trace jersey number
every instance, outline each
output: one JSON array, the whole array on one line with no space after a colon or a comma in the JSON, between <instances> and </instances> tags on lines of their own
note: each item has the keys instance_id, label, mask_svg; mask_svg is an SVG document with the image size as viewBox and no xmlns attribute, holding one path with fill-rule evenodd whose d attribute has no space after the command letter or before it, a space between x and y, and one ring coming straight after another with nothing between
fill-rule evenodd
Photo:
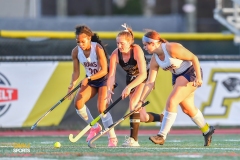
<instances>
[{"instance_id":1,"label":"jersey number","mask_svg":"<svg viewBox=\"0 0 240 160\"><path fill-rule=\"evenodd\" d=\"M96 69L89 68L89 70L92 76L93 75L95 74L99 71Z\"/></svg>"}]
</instances>

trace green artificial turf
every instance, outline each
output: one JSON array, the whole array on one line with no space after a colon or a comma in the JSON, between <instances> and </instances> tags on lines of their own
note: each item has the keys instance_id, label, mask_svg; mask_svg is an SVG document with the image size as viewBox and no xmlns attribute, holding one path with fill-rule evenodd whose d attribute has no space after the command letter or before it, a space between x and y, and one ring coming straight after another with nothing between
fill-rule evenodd
<instances>
[{"instance_id":1,"label":"green artificial turf","mask_svg":"<svg viewBox=\"0 0 240 160\"><path fill-rule=\"evenodd\" d=\"M98 159L102 160L109 159L120 160L124 159L135 160L139 159L142 160L149 160L162 159L173 160L192 159L196 160L198 159L221 160L240 159L240 135L214 135L211 146L205 148L204 145L203 136L199 135L169 135L164 145L163 146L154 144L148 140L148 136L139 136L139 144L142 146L135 148L125 148L121 146L125 138L124 136L118 136L119 143L117 148L108 148L107 145L108 141L106 135L100 138L94 143L98 146L95 148L89 148L85 141L86 137L81 138L78 142L72 143L69 141L67 136L58 137L56 136L48 137L0 137L0 159L5 159L9 158L14 159L75 159L87 159L91 160ZM16 145L22 146L26 145L30 145L30 153L14 153L13 150ZM61 143L61 148L54 148L54 143L57 141Z\"/></svg>"}]
</instances>

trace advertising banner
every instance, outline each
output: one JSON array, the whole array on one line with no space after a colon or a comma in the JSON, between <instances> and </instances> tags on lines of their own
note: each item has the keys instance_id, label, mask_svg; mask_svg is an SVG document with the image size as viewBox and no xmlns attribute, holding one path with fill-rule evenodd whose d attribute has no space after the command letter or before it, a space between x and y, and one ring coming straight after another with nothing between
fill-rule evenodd
<instances>
[{"instance_id":1,"label":"advertising banner","mask_svg":"<svg viewBox=\"0 0 240 160\"><path fill-rule=\"evenodd\" d=\"M197 89L195 93L195 106L201 110L207 122L211 125L233 126L240 125L240 63L236 61L207 61L203 62L199 62L203 71L203 82L202 86ZM151 103L145 110L157 113L161 113L166 103L167 98L171 92L172 89L171 84L171 75L164 73L166 71L159 71L157 79L155 83L155 88L152 92L147 98ZM178 106L178 112L176 120L173 126L196 126L188 116L181 110L180 106ZM154 123L142 123L141 122L141 126L152 126ZM129 125L129 121L126 121L121 124L125 126ZM160 123L155 123L156 125L160 125Z\"/></svg>"},{"instance_id":2,"label":"advertising banner","mask_svg":"<svg viewBox=\"0 0 240 160\"><path fill-rule=\"evenodd\" d=\"M0 65L0 128L19 127L27 127L31 126L45 113L62 98L67 94L67 89L71 80L72 68L72 62L2 62ZM236 61L206 61L200 63L203 71L203 85L199 87L195 93L195 106L201 110L207 122L211 125L233 126L240 125L240 64ZM161 70L159 70L154 89L147 98L151 102L146 108L147 112L163 113L167 99L172 90L171 81L171 73ZM41 121L38 126L54 126L74 124L86 126L85 121L80 123L81 119L76 113L72 100L66 100L58 107ZM115 122L125 114L129 112L128 106L129 98L119 103L119 107L116 107L110 111ZM195 126L191 119L185 114L178 105L178 114L174 126ZM117 68L116 79L118 84L114 96L119 96L126 85L125 82L125 73ZM94 117L99 114L97 110L97 97L95 96L87 105L91 111ZM141 126L157 126L161 123L141 123ZM84 67L80 67L81 76L79 80L83 79L85 75ZM129 126L129 120L125 120L119 126Z\"/></svg>"},{"instance_id":3,"label":"advertising banner","mask_svg":"<svg viewBox=\"0 0 240 160\"><path fill-rule=\"evenodd\" d=\"M16 127L31 126L45 113L54 105L59 101L61 97L67 94L67 88L71 80L72 67L72 63L66 62L14 62L8 63L0 63L0 127L4 128L7 127ZM66 110L71 102L72 101L67 101L62 104L61 109L56 108L51 114L51 116L44 118L38 126L45 126L58 125L64 115Z\"/></svg>"}]
</instances>

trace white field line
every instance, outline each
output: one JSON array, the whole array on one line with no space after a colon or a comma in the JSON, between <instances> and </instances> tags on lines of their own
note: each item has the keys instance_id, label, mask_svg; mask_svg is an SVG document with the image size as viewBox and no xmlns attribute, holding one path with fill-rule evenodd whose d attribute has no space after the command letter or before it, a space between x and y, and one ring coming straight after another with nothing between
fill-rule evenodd
<instances>
[{"instance_id":1,"label":"white field line","mask_svg":"<svg viewBox=\"0 0 240 160\"><path fill-rule=\"evenodd\" d=\"M154 148L150 147L115 147L115 149L124 148L129 149L129 148L133 149L146 150L223 150L227 151L225 150L234 151L240 151L240 148L214 148L210 147L212 148L207 147L203 148L187 148L183 147L179 148L173 147L158 147ZM103 146L99 147L97 145L96 150L97 148L101 149L105 149L103 148L109 149L109 147L101 147ZM31 149L35 149L42 148L44 147L37 147L31 146ZM90 148L86 146L87 147L83 146L85 147L79 146L74 146L73 148L77 147L82 148L87 148L92 149ZM8 148L13 146L0 146L0 148ZM43 148L55 148L52 146L46 146Z\"/></svg>"},{"instance_id":2,"label":"white field line","mask_svg":"<svg viewBox=\"0 0 240 160\"><path fill-rule=\"evenodd\" d=\"M6 157L1 157L0 160L57 160L55 159L50 159L35 157L36 158L32 157L23 157L25 158L17 157L10 157L12 158Z\"/></svg>"},{"instance_id":3,"label":"white field line","mask_svg":"<svg viewBox=\"0 0 240 160\"><path fill-rule=\"evenodd\" d=\"M5 135L1 137L69 137L66 135L42 135L44 136L40 135L7 135L5 136Z\"/></svg>"},{"instance_id":4,"label":"white field line","mask_svg":"<svg viewBox=\"0 0 240 160\"><path fill-rule=\"evenodd\" d=\"M223 150L227 151L225 150L234 151L240 151L240 148L208 148L210 147L202 148L179 148L173 147L175 148L171 147L158 147L154 148L150 147L116 147L112 149L118 149L122 148L122 149L124 148L129 149L129 148L133 149L146 150ZM97 145L96 150L97 148L102 149L109 149L109 147L101 147L103 146L99 147ZM92 149L90 148L86 146L87 147L83 146L85 147L80 146L76 146L72 148L78 147L79 148L87 148ZM46 148L53 148L53 146L46 146ZM31 149L37 148L36 149L40 147L32 147L31 145ZM41 146L40 148L42 148Z\"/></svg>"},{"instance_id":5,"label":"white field line","mask_svg":"<svg viewBox=\"0 0 240 160\"><path fill-rule=\"evenodd\" d=\"M206 148L208 147L204 148L171 148L173 147L163 148L165 147L153 148L143 147L141 148L142 147L136 149L143 150L225 150L236 151L240 151L240 148ZM116 147L119 148L133 148L131 147ZM108 148L106 147L98 147L101 148ZM97 146L96 148L98 148Z\"/></svg>"},{"instance_id":6,"label":"white field line","mask_svg":"<svg viewBox=\"0 0 240 160\"><path fill-rule=\"evenodd\" d=\"M43 144L54 144L56 142L54 141L44 141L39 143Z\"/></svg>"},{"instance_id":7,"label":"white field line","mask_svg":"<svg viewBox=\"0 0 240 160\"><path fill-rule=\"evenodd\" d=\"M202 155L196 155L192 154L194 155L176 155L172 157L185 158L202 158L204 156Z\"/></svg>"},{"instance_id":8,"label":"white field line","mask_svg":"<svg viewBox=\"0 0 240 160\"><path fill-rule=\"evenodd\" d=\"M226 140L223 141L225 141L229 142L227 141L232 142L240 142L240 139L230 139Z\"/></svg>"}]
</instances>

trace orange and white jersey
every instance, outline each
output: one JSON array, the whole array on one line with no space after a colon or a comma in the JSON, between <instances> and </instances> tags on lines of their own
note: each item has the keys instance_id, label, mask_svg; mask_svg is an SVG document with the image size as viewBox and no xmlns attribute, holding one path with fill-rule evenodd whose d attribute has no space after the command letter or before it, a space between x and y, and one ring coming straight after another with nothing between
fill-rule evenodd
<instances>
[{"instance_id":1,"label":"orange and white jersey","mask_svg":"<svg viewBox=\"0 0 240 160\"><path fill-rule=\"evenodd\" d=\"M186 61L174 58L172 58L169 54L166 49L166 43L162 43L161 46L163 50L165 57L164 61L161 61L159 58L157 54L154 54L156 61L160 67L164 70L168 70L172 72L174 74L180 74L190 67L192 64L192 62L190 61Z\"/></svg>"},{"instance_id":2,"label":"orange and white jersey","mask_svg":"<svg viewBox=\"0 0 240 160\"><path fill-rule=\"evenodd\" d=\"M96 47L97 43L95 42L91 42L91 49L89 57L86 57L84 54L83 50L78 46L78 59L80 63L84 66L86 73L87 76L91 76L95 74L99 71L100 67L98 63L98 60L96 52Z\"/></svg>"}]
</instances>

